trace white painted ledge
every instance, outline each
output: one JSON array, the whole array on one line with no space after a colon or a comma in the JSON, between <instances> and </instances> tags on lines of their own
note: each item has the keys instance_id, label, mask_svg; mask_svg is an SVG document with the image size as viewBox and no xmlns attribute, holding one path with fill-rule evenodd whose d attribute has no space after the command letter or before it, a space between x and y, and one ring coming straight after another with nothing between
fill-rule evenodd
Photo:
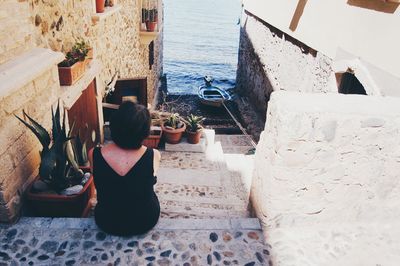
<instances>
[{"instance_id":1,"label":"white painted ledge","mask_svg":"<svg viewBox=\"0 0 400 266\"><path fill-rule=\"evenodd\" d=\"M100 21L105 19L115 13L120 11L122 7L121 5L115 5L112 7L106 7L104 12L102 13L96 13L92 15L92 22L93 24L97 24Z\"/></svg>"},{"instance_id":2,"label":"white painted ledge","mask_svg":"<svg viewBox=\"0 0 400 266\"><path fill-rule=\"evenodd\" d=\"M11 94L16 90L31 82L44 73L53 67L57 67L57 64L64 59L64 55L60 52L55 52L49 49L41 48L33 48L33 49L1 65L0 66L0 99Z\"/></svg>"},{"instance_id":3,"label":"white painted ledge","mask_svg":"<svg viewBox=\"0 0 400 266\"><path fill-rule=\"evenodd\" d=\"M70 86L61 86L62 94L61 99L63 100L64 106L68 111L79 98L82 93L95 78L100 72L102 67L101 63L98 60L94 59L87 67L85 74L74 84Z\"/></svg>"}]
</instances>

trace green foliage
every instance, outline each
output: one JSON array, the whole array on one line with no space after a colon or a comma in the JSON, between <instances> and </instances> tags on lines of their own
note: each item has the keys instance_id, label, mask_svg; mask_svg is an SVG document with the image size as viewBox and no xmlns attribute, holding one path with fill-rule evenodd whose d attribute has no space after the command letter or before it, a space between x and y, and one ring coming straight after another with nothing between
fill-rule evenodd
<instances>
[{"instance_id":1,"label":"green foliage","mask_svg":"<svg viewBox=\"0 0 400 266\"><path fill-rule=\"evenodd\" d=\"M61 122L60 107L58 103L55 113L52 108L52 139L48 132L38 123L23 111L24 116L29 120L27 121L15 115L20 121L32 131L41 143L43 148L40 153L41 161L39 169L39 173L41 180L48 184L53 189L58 192L66 188L71 185L72 181L83 178L83 172L79 168L78 164L75 159L75 155L71 146L71 135L74 125L71 128L67 134L66 129L66 122L65 111Z\"/></svg>"},{"instance_id":2,"label":"green foliage","mask_svg":"<svg viewBox=\"0 0 400 266\"><path fill-rule=\"evenodd\" d=\"M178 129L183 127L184 125L184 124L180 116L176 113L173 113L169 115L164 123L164 125L173 129Z\"/></svg>"},{"instance_id":3,"label":"green foliage","mask_svg":"<svg viewBox=\"0 0 400 266\"><path fill-rule=\"evenodd\" d=\"M158 10L156 8L150 9L142 8L142 23L149 22L157 22L158 20Z\"/></svg>"},{"instance_id":4,"label":"green foliage","mask_svg":"<svg viewBox=\"0 0 400 266\"><path fill-rule=\"evenodd\" d=\"M82 39L78 39L77 41L72 48L71 51L67 52L65 60L58 65L61 67L69 67L79 61L84 61L88 54L90 49L90 46Z\"/></svg>"},{"instance_id":5,"label":"green foliage","mask_svg":"<svg viewBox=\"0 0 400 266\"><path fill-rule=\"evenodd\" d=\"M192 114L186 118L187 130L191 132L196 132L201 129L202 129L202 124L205 119L201 116L196 116Z\"/></svg>"}]
</instances>

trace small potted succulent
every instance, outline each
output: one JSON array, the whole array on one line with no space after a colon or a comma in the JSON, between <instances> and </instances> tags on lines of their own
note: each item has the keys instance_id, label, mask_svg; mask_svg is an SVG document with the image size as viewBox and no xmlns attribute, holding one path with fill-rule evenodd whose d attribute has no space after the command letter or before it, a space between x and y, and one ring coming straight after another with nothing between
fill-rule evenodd
<instances>
[{"instance_id":1,"label":"small potted succulent","mask_svg":"<svg viewBox=\"0 0 400 266\"><path fill-rule=\"evenodd\" d=\"M60 85L67 86L73 85L76 81L80 79L84 73L86 69L86 67L89 62L88 58L91 59L92 55L92 50L87 43L83 40L78 40L74 45L71 50L72 51L67 52L65 59L60 63L58 64L58 68L60 83Z\"/></svg>"},{"instance_id":2,"label":"small potted succulent","mask_svg":"<svg viewBox=\"0 0 400 266\"><path fill-rule=\"evenodd\" d=\"M145 23L146 27L146 30L149 32L154 32L157 26L158 20L158 11L156 7L152 7L154 8L142 8L142 23Z\"/></svg>"},{"instance_id":3,"label":"small potted succulent","mask_svg":"<svg viewBox=\"0 0 400 266\"><path fill-rule=\"evenodd\" d=\"M177 113L171 113L167 118L161 125L163 135L167 143L174 144L175 144L179 143L186 128L186 125Z\"/></svg>"},{"instance_id":4,"label":"small potted succulent","mask_svg":"<svg viewBox=\"0 0 400 266\"><path fill-rule=\"evenodd\" d=\"M191 114L191 115L187 117L185 123L186 121L187 127L186 134L188 143L195 144L199 143L200 140L203 127L202 128L202 123L205 119L205 118Z\"/></svg>"},{"instance_id":5,"label":"small potted succulent","mask_svg":"<svg viewBox=\"0 0 400 266\"><path fill-rule=\"evenodd\" d=\"M94 195L93 177L87 169L79 167L79 164L86 164L87 157L85 144L78 145L78 140L71 136L74 125L67 133L66 128L66 124L65 111L62 122L60 116L60 108L58 104L55 114L52 109L52 138L45 128L23 111L25 120L16 116L21 122L33 132L44 148L40 153L41 160L39 168L39 174L32 184L28 187L26 197L29 208L35 216L64 217L84 217L88 215L91 207L89 201Z\"/></svg>"}]
</instances>

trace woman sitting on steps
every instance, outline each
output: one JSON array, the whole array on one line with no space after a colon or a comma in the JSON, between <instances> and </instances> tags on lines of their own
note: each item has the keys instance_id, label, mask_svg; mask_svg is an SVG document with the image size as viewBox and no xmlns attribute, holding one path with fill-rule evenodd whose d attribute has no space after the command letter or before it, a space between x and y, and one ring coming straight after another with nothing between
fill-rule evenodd
<instances>
[{"instance_id":1,"label":"woman sitting on steps","mask_svg":"<svg viewBox=\"0 0 400 266\"><path fill-rule=\"evenodd\" d=\"M97 190L97 204L95 210L95 220L100 229L111 234L124 236L142 234L153 228L158 221L160 214L160 207L158 199L154 191L153 187L157 181L156 173L159 167L161 155L159 151L142 145L143 140L149 135L151 121L149 112L144 106L130 102L123 102L111 118L110 124L111 136L114 142L101 147L96 147L89 152L95 186Z\"/></svg>"}]
</instances>

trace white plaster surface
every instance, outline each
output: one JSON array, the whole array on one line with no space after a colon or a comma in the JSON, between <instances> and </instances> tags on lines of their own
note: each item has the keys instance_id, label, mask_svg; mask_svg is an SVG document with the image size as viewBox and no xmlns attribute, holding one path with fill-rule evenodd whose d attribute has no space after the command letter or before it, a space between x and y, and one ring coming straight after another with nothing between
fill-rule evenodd
<instances>
[{"instance_id":1,"label":"white plaster surface","mask_svg":"<svg viewBox=\"0 0 400 266\"><path fill-rule=\"evenodd\" d=\"M255 168L252 186L252 202L265 229L265 234L273 250L274 265L397 265L400 260L399 220L400 214L400 104L399 98L330 94L306 94L290 92L274 92L269 103L267 122L256 151Z\"/></svg>"}]
</instances>

